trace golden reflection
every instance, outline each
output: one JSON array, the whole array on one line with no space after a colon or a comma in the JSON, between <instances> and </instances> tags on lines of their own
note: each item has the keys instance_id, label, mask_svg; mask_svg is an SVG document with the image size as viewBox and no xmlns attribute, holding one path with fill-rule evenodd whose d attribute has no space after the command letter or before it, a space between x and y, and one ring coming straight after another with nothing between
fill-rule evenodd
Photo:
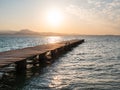
<instances>
[{"instance_id":1,"label":"golden reflection","mask_svg":"<svg viewBox=\"0 0 120 90\"><path fill-rule=\"evenodd\" d=\"M48 43L54 43L62 41L62 38L59 36L49 36L51 37L47 37L47 39Z\"/></svg>"},{"instance_id":2,"label":"golden reflection","mask_svg":"<svg viewBox=\"0 0 120 90\"><path fill-rule=\"evenodd\" d=\"M62 77L59 75L55 76L54 75L53 79L49 85L49 87L56 87L57 88L58 86L59 88L62 83Z\"/></svg>"}]
</instances>

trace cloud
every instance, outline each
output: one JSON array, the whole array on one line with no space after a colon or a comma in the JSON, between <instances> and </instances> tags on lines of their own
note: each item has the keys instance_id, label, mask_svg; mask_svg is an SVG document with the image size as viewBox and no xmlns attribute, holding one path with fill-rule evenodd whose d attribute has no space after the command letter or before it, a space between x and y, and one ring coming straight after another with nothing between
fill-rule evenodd
<instances>
[{"instance_id":1,"label":"cloud","mask_svg":"<svg viewBox=\"0 0 120 90\"><path fill-rule=\"evenodd\" d=\"M101 0L94 0L94 2L92 2L92 6L94 3L95 6L93 7L97 9L101 11L100 12L96 10L96 13L99 13L99 15L112 25L114 28L119 29L120 29L120 1L118 0L103 0L105 1ZM98 8L98 4L99 2L99 6Z\"/></svg>"},{"instance_id":2,"label":"cloud","mask_svg":"<svg viewBox=\"0 0 120 90\"><path fill-rule=\"evenodd\" d=\"M79 4L76 4L72 5L74 4L69 5L66 9L67 12L79 18L79 20L85 23L90 24L97 24L102 27L102 26L107 27L111 27L111 29L115 29L120 30L120 0L87 0L86 6L88 6L88 7L77 5ZM80 4L79 0L78 1Z\"/></svg>"},{"instance_id":3,"label":"cloud","mask_svg":"<svg viewBox=\"0 0 120 90\"><path fill-rule=\"evenodd\" d=\"M92 4L93 7L91 8L95 8L94 9L96 13L100 13L98 14L105 18L109 20L115 21L119 19L120 17L120 1L118 0L93 0L95 1L91 0L88 0L89 5L90 4Z\"/></svg>"},{"instance_id":4,"label":"cloud","mask_svg":"<svg viewBox=\"0 0 120 90\"><path fill-rule=\"evenodd\" d=\"M96 14L90 9L86 9L83 7L78 6L74 5L70 4L72 5L70 5L67 7L66 8L66 12L75 16L79 18L79 20L86 21L86 23L96 18L96 16L93 16Z\"/></svg>"}]
</instances>

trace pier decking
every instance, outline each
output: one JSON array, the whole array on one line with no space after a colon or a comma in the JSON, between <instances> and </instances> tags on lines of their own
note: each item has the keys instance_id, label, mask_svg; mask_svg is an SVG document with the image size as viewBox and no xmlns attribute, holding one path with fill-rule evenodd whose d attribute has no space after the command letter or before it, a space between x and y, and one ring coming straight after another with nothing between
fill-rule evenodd
<instances>
[{"instance_id":1,"label":"pier decking","mask_svg":"<svg viewBox=\"0 0 120 90\"><path fill-rule=\"evenodd\" d=\"M40 64L46 63L46 60L44 59L50 59L55 57L63 52L65 52L73 47L74 47L84 42L83 38L82 40L75 40L65 41L57 43L51 44L41 45L33 47L29 47L21 49L14 50L2 52L0 52L0 68L2 68L9 65L13 63L16 65L16 70L22 70L26 68L26 64L27 64L26 60L32 60L32 64L34 65L39 63Z\"/></svg>"}]
</instances>

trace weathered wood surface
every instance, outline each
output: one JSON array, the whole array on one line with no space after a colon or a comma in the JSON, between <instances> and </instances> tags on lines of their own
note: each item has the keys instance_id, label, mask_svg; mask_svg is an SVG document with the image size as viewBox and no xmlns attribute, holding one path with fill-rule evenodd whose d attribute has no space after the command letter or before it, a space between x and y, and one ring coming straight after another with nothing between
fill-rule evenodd
<instances>
[{"instance_id":1,"label":"weathered wood surface","mask_svg":"<svg viewBox=\"0 0 120 90\"><path fill-rule=\"evenodd\" d=\"M3 67L12 63L17 63L15 62L21 61L34 56L35 55L39 55L46 52L57 49L58 48L62 48L66 46L75 44L75 43L79 44L85 41L81 40L71 40L69 41L65 41L57 43L51 44L41 45L33 47L29 47L21 49L14 50L2 52L0 52L0 67Z\"/></svg>"}]
</instances>

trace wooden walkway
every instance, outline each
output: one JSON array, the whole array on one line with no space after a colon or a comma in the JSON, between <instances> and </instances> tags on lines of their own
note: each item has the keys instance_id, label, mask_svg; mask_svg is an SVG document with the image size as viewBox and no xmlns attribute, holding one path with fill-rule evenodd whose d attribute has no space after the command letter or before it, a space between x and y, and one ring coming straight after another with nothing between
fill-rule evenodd
<instances>
[{"instance_id":1,"label":"wooden walkway","mask_svg":"<svg viewBox=\"0 0 120 90\"><path fill-rule=\"evenodd\" d=\"M51 57L57 56L56 55L61 53L62 51L66 51L67 49L71 49L71 48L76 46L84 42L84 40L71 40L69 41L65 41L57 43L51 44L41 45L33 47L24 48L22 49L12 50L10 51L0 52L0 68L4 67L10 64L15 63L17 65L18 65L19 68L23 66L24 66L25 62L24 63L24 64L22 63L20 67L20 65L21 61L25 61L26 60L32 58L36 56L40 56L37 58L39 59L39 63L42 62L43 57L45 57L46 53L49 52L51 53Z\"/></svg>"}]
</instances>

